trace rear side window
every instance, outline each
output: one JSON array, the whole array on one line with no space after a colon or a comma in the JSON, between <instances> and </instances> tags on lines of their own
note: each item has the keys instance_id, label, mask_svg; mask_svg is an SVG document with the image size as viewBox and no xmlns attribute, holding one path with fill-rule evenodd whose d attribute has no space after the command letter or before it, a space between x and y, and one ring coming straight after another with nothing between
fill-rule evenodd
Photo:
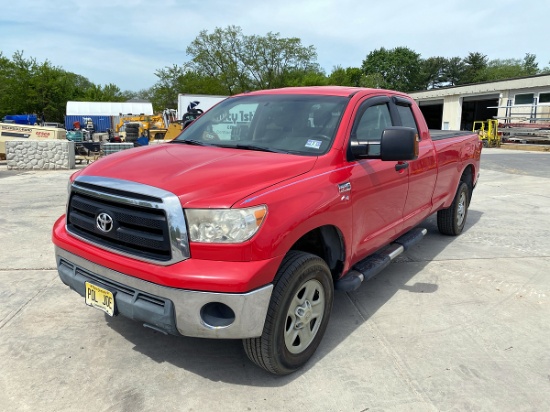
<instances>
[{"instance_id":1,"label":"rear side window","mask_svg":"<svg viewBox=\"0 0 550 412\"><path fill-rule=\"evenodd\" d=\"M415 119L410 106L408 106L398 105L400 104L396 105L400 118L401 118L402 126L412 128L418 131Z\"/></svg>"}]
</instances>

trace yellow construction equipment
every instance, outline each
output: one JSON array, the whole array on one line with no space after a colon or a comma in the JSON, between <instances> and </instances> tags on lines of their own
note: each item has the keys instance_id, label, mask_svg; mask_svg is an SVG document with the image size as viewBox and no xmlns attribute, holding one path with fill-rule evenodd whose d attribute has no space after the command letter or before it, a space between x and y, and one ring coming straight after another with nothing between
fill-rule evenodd
<instances>
[{"instance_id":1,"label":"yellow construction equipment","mask_svg":"<svg viewBox=\"0 0 550 412\"><path fill-rule=\"evenodd\" d=\"M473 128L473 132L476 132L479 136L482 142L484 147L500 147L501 143L501 135L498 130L498 120L494 119L489 119L485 121L474 121Z\"/></svg>"},{"instance_id":2,"label":"yellow construction equipment","mask_svg":"<svg viewBox=\"0 0 550 412\"><path fill-rule=\"evenodd\" d=\"M152 115L142 115L121 117L115 128L115 132L119 134L125 133L125 141L132 142L136 141L139 137L144 136L148 137L150 141L157 140L164 140L171 123L176 120L176 110L165 109L162 114Z\"/></svg>"},{"instance_id":3,"label":"yellow construction equipment","mask_svg":"<svg viewBox=\"0 0 550 412\"><path fill-rule=\"evenodd\" d=\"M169 123L168 129L165 135L164 140L171 140L178 136L187 126L203 114L203 110L199 109L195 109L191 107L188 107L188 112L184 113L181 120L176 120Z\"/></svg>"}]
</instances>

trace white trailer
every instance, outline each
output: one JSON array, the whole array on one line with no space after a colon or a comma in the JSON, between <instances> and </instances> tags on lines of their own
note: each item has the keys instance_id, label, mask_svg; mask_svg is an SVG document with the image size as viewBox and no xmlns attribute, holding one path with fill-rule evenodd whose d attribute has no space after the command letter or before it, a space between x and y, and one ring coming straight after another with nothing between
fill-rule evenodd
<instances>
[{"instance_id":1,"label":"white trailer","mask_svg":"<svg viewBox=\"0 0 550 412\"><path fill-rule=\"evenodd\" d=\"M191 109L199 109L204 112L206 111L219 102L227 98L228 96L210 95L188 94L179 93L178 96L178 119L181 120L184 114L188 112L190 108Z\"/></svg>"}]
</instances>

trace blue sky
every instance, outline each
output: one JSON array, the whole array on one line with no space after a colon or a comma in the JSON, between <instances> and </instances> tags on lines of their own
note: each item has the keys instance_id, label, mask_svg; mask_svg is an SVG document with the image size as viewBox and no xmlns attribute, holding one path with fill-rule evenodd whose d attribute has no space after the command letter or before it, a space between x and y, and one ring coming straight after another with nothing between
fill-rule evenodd
<instances>
[{"instance_id":1,"label":"blue sky","mask_svg":"<svg viewBox=\"0 0 550 412\"><path fill-rule=\"evenodd\" d=\"M184 51L201 30L213 31L216 27L239 26L245 35L265 35L269 32L280 33L281 37L299 37L303 46L315 46L318 56L317 61L328 74L336 66L359 67L369 52L381 48L408 47L426 58L435 56L466 57L469 52L480 52L492 59L523 58L527 52L535 54L540 68L550 66L550 49L548 29L550 2L538 0L447 0L443 1L411 0L376 1L370 0L280 0L276 1L254 0L186 0L94 0L22 0L2 6L0 16L0 51L10 58L16 50L23 50L26 57L34 57L40 62L47 59L54 65L86 77L97 85L112 83L124 90L136 91L151 87L156 81L155 71L166 66L180 65L190 59Z\"/></svg>"}]
</instances>

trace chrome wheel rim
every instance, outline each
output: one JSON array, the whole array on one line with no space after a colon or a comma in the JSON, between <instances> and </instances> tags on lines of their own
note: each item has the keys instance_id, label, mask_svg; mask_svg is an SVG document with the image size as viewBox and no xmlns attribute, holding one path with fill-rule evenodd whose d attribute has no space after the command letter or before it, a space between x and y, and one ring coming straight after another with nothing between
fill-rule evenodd
<instances>
[{"instance_id":1,"label":"chrome wheel rim","mask_svg":"<svg viewBox=\"0 0 550 412\"><path fill-rule=\"evenodd\" d=\"M298 354L307 349L314 339L321 325L323 319L325 307L325 292L321 283L314 279L310 279L301 286L294 296L291 302L286 316L284 336L285 345L288 351L293 354Z\"/></svg>"},{"instance_id":2,"label":"chrome wheel rim","mask_svg":"<svg viewBox=\"0 0 550 412\"><path fill-rule=\"evenodd\" d=\"M460 226L463 224L465 217L467 208L466 205L466 194L463 190L460 195L457 207L457 225Z\"/></svg>"}]
</instances>

